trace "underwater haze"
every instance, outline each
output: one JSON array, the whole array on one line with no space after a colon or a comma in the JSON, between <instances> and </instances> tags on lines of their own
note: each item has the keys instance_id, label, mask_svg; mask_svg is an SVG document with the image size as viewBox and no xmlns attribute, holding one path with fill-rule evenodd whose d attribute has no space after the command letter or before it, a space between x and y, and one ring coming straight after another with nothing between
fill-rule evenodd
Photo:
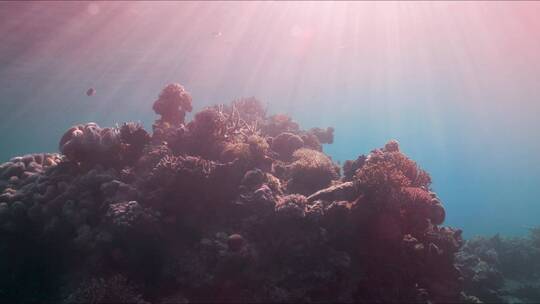
<instances>
[{"instance_id":1,"label":"underwater haze","mask_svg":"<svg viewBox=\"0 0 540 304\"><path fill-rule=\"evenodd\" d=\"M254 96L266 105L269 113L286 113L305 128L334 127L334 143L323 147L334 161L353 160L393 139L399 140L400 149L431 174L434 189L445 206L447 216L445 224L462 228L465 235L525 235L530 227L540 225L540 17L540 2L257 2L0 2L0 161L5 162L14 156L40 152L57 152L59 138L73 124L89 122L109 127L125 121L140 121L149 132L155 117L151 106L167 83L180 83L192 94L194 113L213 104Z\"/></svg>"}]
</instances>

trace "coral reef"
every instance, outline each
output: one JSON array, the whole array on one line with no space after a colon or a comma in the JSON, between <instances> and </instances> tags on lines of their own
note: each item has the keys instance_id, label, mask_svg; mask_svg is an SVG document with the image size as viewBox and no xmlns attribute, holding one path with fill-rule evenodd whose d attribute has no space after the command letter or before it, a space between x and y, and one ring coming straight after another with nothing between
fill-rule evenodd
<instances>
[{"instance_id":1,"label":"coral reef","mask_svg":"<svg viewBox=\"0 0 540 304\"><path fill-rule=\"evenodd\" d=\"M134 287L129 285L125 277L117 275L107 279L102 278L98 279L94 278L81 284L81 286L76 289L65 298L65 303L124 303L147 304L149 302L144 301L141 296L134 291Z\"/></svg>"},{"instance_id":2,"label":"coral reef","mask_svg":"<svg viewBox=\"0 0 540 304\"><path fill-rule=\"evenodd\" d=\"M486 303L540 303L540 244L538 240L540 233L540 227L530 229L529 237L521 237L505 238L498 235L489 238L485 237L478 237L468 240L456 256L456 262L464 278L466 294Z\"/></svg>"},{"instance_id":3,"label":"coral reef","mask_svg":"<svg viewBox=\"0 0 540 304\"><path fill-rule=\"evenodd\" d=\"M154 124L151 136L139 124L129 123L113 128L101 128L95 123L77 125L66 131L59 144L61 154L37 154L14 158L0 166L0 272L0 302L179 303L202 302L412 302L435 303L457 302L466 297L461 273L455 266L454 256L462 244L461 230L441 226L445 218L444 206L430 188L430 176L400 151L398 142L394 141L346 163L340 176L341 169L323 151L323 144L333 143L334 128L304 130L288 116L282 114L267 116L266 110L256 98L247 98L203 109L187 122L184 115L193 110L191 97L180 84L172 84L165 87L152 107L159 117Z\"/></svg>"}]
</instances>

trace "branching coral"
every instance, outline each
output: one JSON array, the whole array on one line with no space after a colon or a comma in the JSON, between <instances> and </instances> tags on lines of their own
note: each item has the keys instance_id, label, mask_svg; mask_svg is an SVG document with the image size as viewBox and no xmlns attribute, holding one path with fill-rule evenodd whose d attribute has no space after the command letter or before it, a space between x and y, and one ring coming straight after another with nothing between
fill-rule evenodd
<instances>
[{"instance_id":1,"label":"branching coral","mask_svg":"<svg viewBox=\"0 0 540 304\"><path fill-rule=\"evenodd\" d=\"M247 123L259 123L263 121L266 117L266 113L267 111L260 101L254 97L248 97L250 98L245 98L234 100L231 104L232 111L236 111L241 118Z\"/></svg>"},{"instance_id":2,"label":"branching coral","mask_svg":"<svg viewBox=\"0 0 540 304\"><path fill-rule=\"evenodd\" d=\"M120 134L119 134L122 145L121 147L124 160L129 163L133 163L138 160L141 155L144 148L149 142L150 138L149 134L145 131L141 124L131 122L129 123L125 123L121 126L119 130Z\"/></svg>"},{"instance_id":3,"label":"branching coral","mask_svg":"<svg viewBox=\"0 0 540 304\"><path fill-rule=\"evenodd\" d=\"M373 151L367 158L361 169L357 171L355 178L366 194L382 198L397 194L394 192L399 190L404 187L420 187L428 190L431 183L431 178L428 173L418 167L415 162L410 159L400 152L395 142L390 142L387 146L391 147L390 149L378 150Z\"/></svg>"}]
</instances>

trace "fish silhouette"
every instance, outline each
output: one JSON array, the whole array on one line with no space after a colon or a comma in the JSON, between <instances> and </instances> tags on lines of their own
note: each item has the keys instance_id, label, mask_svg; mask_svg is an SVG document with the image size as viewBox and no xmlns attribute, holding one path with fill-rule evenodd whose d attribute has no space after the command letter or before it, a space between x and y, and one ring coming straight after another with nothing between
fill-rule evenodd
<instances>
[{"instance_id":1,"label":"fish silhouette","mask_svg":"<svg viewBox=\"0 0 540 304\"><path fill-rule=\"evenodd\" d=\"M94 88L89 88L86 92L87 97L88 96L92 96L95 95L96 91Z\"/></svg>"}]
</instances>

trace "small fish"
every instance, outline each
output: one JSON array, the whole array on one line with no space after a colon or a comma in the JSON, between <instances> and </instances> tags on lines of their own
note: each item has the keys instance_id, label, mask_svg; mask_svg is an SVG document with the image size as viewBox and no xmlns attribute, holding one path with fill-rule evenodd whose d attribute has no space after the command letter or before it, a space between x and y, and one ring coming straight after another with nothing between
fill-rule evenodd
<instances>
[{"instance_id":1,"label":"small fish","mask_svg":"<svg viewBox=\"0 0 540 304\"><path fill-rule=\"evenodd\" d=\"M92 96L95 95L96 91L94 88L89 88L86 92L87 97L88 96Z\"/></svg>"}]
</instances>

